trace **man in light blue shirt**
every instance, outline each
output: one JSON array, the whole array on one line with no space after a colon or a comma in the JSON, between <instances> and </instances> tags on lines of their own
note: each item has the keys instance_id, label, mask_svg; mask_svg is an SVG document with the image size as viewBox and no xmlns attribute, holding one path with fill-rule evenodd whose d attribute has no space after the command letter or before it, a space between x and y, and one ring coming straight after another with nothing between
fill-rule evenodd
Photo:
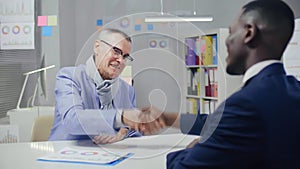
<instances>
[{"instance_id":1,"label":"man in light blue shirt","mask_svg":"<svg viewBox=\"0 0 300 169\"><path fill-rule=\"evenodd\" d=\"M136 119L140 111L136 109L136 101L134 88L118 77L125 67L127 62L134 60L129 54L131 49L131 39L124 33L115 29L104 29L99 32L98 37L94 44L94 55L87 60L85 65L80 65L76 67L69 67L63 68L57 73L55 93L56 97L55 113L55 117L49 140L73 140L86 139L90 137L97 143L110 143L124 138L130 136L141 136L139 132L128 129L127 126L133 127L138 125L132 119ZM121 129L126 129L127 132L117 132ZM125 120L127 123L129 118L130 123L124 124ZM98 136L106 136L102 138Z\"/></svg>"}]
</instances>

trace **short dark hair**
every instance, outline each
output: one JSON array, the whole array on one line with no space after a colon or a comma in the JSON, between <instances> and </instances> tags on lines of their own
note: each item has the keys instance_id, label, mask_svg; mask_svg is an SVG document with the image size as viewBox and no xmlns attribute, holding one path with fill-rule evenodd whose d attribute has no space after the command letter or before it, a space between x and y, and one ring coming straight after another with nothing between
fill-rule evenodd
<instances>
[{"instance_id":1,"label":"short dark hair","mask_svg":"<svg viewBox=\"0 0 300 169\"><path fill-rule=\"evenodd\" d=\"M124 32L120 30L112 28L104 28L106 29L102 29L99 33L98 37L102 35L101 34L105 33L103 34L112 33L116 33L122 35L128 42L132 43L132 41L130 37Z\"/></svg>"},{"instance_id":2,"label":"short dark hair","mask_svg":"<svg viewBox=\"0 0 300 169\"><path fill-rule=\"evenodd\" d=\"M294 14L291 8L284 2L280 0L255 0L243 6L243 11L242 15L244 15L250 12L251 11L255 11L259 13L260 19L264 21L264 22L268 28L275 28L279 30L285 30L286 35L288 35L289 39L290 39L293 33L295 24L294 21Z\"/></svg>"}]
</instances>

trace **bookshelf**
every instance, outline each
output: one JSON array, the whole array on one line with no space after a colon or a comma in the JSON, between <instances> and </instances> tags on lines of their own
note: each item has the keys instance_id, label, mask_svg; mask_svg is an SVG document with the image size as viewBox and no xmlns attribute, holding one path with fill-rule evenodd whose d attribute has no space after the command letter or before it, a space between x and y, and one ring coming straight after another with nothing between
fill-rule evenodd
<instances>
[{"instance_id":1,"label":"bookshelf","mask_svg":"<svg viewBox=\"0 0 300 169\"><path fill-rule=\"evenodd\" d=\"M228 35L228 28L221 28L217 29L206 31L199 35L192 35L184 37L184 44L185 68L186 74L184 86L185 85L186 113L196 114L199 110L201 114L202 113L210 114L216 109L218 105L234 92L238 90L241 86L242 82L242 76L231 76L226 73L226 64L227 50L225 45L225 41Z\"/></svg>"}]
</instances>

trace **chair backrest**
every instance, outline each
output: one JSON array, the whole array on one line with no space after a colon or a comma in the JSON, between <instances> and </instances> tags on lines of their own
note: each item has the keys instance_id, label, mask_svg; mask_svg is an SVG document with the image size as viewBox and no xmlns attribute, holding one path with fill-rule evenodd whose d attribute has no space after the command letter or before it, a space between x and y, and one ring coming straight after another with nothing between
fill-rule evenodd
<instances>
[{"instance_id":1,"label":"chair backrest","mask_svg":"<svg viewBox=\"0 0 300 169\"><path fill-rule=\"evenodd\" d=\"M32 142L43 141L48 141L48 136L49 138L50 133L53 123L54 119L54 115L43 115L36 117L36 118L33 125L31 139Z\"/></svg>"}]
</instances>

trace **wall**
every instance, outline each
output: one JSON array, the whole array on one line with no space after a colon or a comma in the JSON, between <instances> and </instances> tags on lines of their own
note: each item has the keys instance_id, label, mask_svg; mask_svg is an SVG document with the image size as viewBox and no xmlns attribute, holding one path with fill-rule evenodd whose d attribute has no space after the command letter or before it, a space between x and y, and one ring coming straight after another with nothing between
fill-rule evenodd
<instances>
[{"instance_id":1,"label":"wall","mask_svg":"<svg viewBox=\"0 0 300 169\"><path fill-rule=\"evenodd\" d=\"M300 4L299 0L282 0L285 2L291 7L294 12L295 18L300 18Z\"/></svg>"},{"instance_id":2,"label":"wall","mask_svg":"<svg viewBox=\"0 0 300 169\"><path fill-rule=\"evenodd\" d=\"M137 91L138 106L143 106L151 101L161 102L156 98L163 98L162 93L154 89L164 88L166 84L174 91L178 90L177 85L182 86L183 76L183 53L178 44L186 34L195 34L202 30L229 26L234 18L240 10L241 6L250 1L248 0L228 0L224 1L216 0L163 0L164 8L161 10L160 1L134 0L60 0L58 3L59 7L60 41L60 60L61 66L70 66L83 62L80 58L89 56L92 52L88 47L93 41L91 37L96 31L96 19L115 19L124 16L132 17L132 15L140 15L149 12L157 12L174 13L181 14L179 13L191 14L194 10L200 15L210 15L214 17L214 21L207 23L196 23L192 26L187 24L176 24L172 35L167 35L167 38L172 46L166 50L158 50L160 49L151 50L147 49L148 42L153 35L146 34L140 34L133 37L134 44L132 54L136 59L133 64L133 75L137 76L134 85ZM167 109L178 108L181 104L180 95L170 95L168 99ZM300 6L298 0L285 0L294 9L296 16L300 16ZM152 70L158 76L151 77L145 69ZM166 72L169 74L166 80L164 79ZM174 38L178 38L176 43L172 42ZM155 91L150 94L144 91ZM159 37L158 33L154 33L154 36ZM155 84L163 81L162 85ZM159 106L166 106L166 103ZM155 81L150 80L155 77ZM145 94L149 97L145 99ZM168 28L162 28L163 31ZM175 80L176 84L172 81ZM162 69L159 71L156 69Z\"/></svg>"},{"instance_id":3,"label":"wall","mask_svg":"<svg viewBox=\"0 0 300 169\"><path fill-rule=\"evenodd\" d=\"M111 1L104 0L58 0L43 0L44 8L49 8L48 10L58 10L55 5L53 9L44 6L51 3L55 4L58 3L59 9L60 39L60 56L61 66L67 66L74 65L78 54L85 42L96 30L95 28L96 20L105 16L111 16L118 17L137 13L150 12L161 12L160 1L158 0L154 1L140 0L109 0ZM218 0L197 0L195 8L193 6L195 1L191 0L164 0L164 12L169 13L176 11L180 11L191 12L195 9L198 15L209 14L214 17L214 22L208 23L194 24L199 28L204 29L208 29L222 27L228 27L233 19L241 8L241 6L250 1L248 0L227 0L223 2ZM291 7L294 11L296 17L300 17L300 5L299 0L285 0Z\"/></svg>"},{"instance_id":4,"label":"wall","mask_svg":"<svg viewBox=\"0 0 300 169\"><path fill-rule=\"evenodd\" d=\"M30 75L24 89L25 89L23 94L21 97L21 90L25 81L25 76L22 74L36 69L37 69L39 65L41 48L41 38L38 30L35 29L37 28L35 25L34 40L34 49L15 49L11 50L1 49L0 52L0 118L5 117L8 111L17 107L18 99L21 98L21 102L20 107L27 107L27 103L29 103L33 97L36 84L37 74L33 75ZM35 17L40 13L40 4L38 0L33 0L30 2L35 2ZM8 2L1 5L2 13L4 9L10 9L13 2ZM7 20L5 15L0 19L3 20ZM24 8L26 11L29 6L24 6ZM14 18L11 22L17 22ZM1 35L0 40L5 37ZM18 2L15 2L17 6ZM16 19L19 17L17 15Z\"/></svg>"},{"instance_id":5,"label":"wall","mask_svg":"<svg viewBox=\"0 0 300 169\"><path fill-rule=\"evenodd\" d=\"M229 1L232 5L228 7L224 7L220 8L219 1L213 0L211 1L203 1L201 4L198 0L195 8L199 14L205 14L212 15L215 19L212 23L194 24L196 26L176 24L169 34L164 38L168 40L169 44L169 49L161 49L149 50L148 45L148 41L152 38L157 39L161 38L160 33L164 32L168 33L168 26L154 25L161 28L156 30L150 35L145 32L133 32L133 49L132 54L136 60L132 63L133 69L134 83L137 93L137 106L141 107L152 103L159 107L164 108L170 111L181 111L182 102L181 89L183 78L183 74L184 62L182 54L183 52L177 47L186 32L199 32L199 28L206 29L221 27L228 27L229 23L237 13L241 5L248 1L234 0ZM87 46L93 42L89 39L96 30L96 20L103 18L108 20L111 18L118 18L123 16L134 17L133 15L140 16L148 12L160 12L160 1L155 2L143 0L114 0L110 1L100 0L59 0L60 24L61 66L70 66L75 65L80 58L89 56L92 51L85 50ZM190 13L194 10L194 1L165 0L163 12Z\"/></svg>"},{"instance_id":6,"label":"wall","mask_svg":"<svg viewBox=\"0 0 300 169\"><path fill-rule=\"evenodd\" d=\"M40 54L45 55L45 66L55 65L55 68L47 70L46 72L47 76L46 81L46 97L39 89L39 96L40 96L36 103L37 105L41 105L54 106L55 100L54 96L55 76L60 67L60 34L59 35L60 26L58 23L57 26L53 26L53 29L52 36L42 36L41 39L41 43L42 49ZM58 0L42 0L41 3L41 14L39 15L47 15L45 16L52 15L59 15ZM41 31L41 27L39 27L39 31Z\"/></svg>"}]
</instances>

